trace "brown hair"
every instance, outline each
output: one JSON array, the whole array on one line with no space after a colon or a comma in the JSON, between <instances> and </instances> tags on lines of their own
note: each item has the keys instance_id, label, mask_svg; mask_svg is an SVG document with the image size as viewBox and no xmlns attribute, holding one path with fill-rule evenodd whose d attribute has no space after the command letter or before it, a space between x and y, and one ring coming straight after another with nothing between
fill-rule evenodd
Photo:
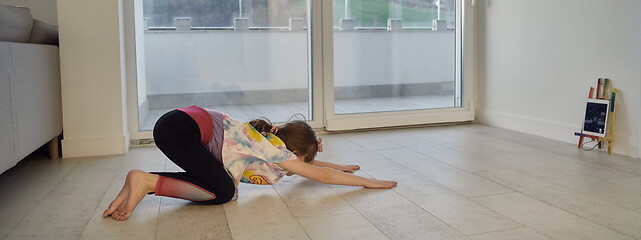
<instances>
[{"instance_id":1,"label":"brown hair","mask_svg":"<svg viewBox=\"0 0 641 240\"><path fill-rule=\"evenodd\" d=\"M275 132L272 132L284 142L288 150L295 152L297 156L305 156L304 162L310 163L313 161L318 151L317 139L314 131L311 126L304 121L298 120L291 120L284 124L276 127L279 129ZM270 133L273 126L269 120L265 118L250 120L249 124L253 126L258 132L265 133Z\"/></svg>"}]
</instances>

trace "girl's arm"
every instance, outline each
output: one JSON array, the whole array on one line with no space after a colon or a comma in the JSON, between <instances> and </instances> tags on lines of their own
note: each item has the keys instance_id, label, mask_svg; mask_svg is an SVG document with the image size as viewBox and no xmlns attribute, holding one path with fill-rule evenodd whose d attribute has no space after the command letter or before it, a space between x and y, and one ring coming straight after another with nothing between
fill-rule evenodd
<instances>
[{"instance_id":1,"label":"girl's arm","mask_svg":"<svg viewBox=\"0 0 641 240\"><path fill-rule=\"evenodd\" d=\"M356 165L341 165L322 161L318 160L315 160L311 163L315 166L322 167L327 167L335 169L340 171L352 173L356 170L360 170L360 166ZM323 150L322 138L318 138L317 140L318 148L318 152L322 152Z\"/></svg>"},{"instance_id":2,"label":"girl's arm","mask_svg":"<svg viewBox=\"0 0 641 240\"><path fill-rule=\"evenodd\" d=\"M345 173L331 168L311 165L302 161L293 160L279 163L277 165L291 172L315 181L327 184L347 185L352 186L362 186L368 188L391 188L396 186L397 182L393 181L386 181L373 179Z\"/></svg>"},{"instance_id":3,"label":"girl's arm","mask_svg":"<svg viewBox=\"0 0 641 240\"><path fill-rule=\"evenodd\" d=\"M315 166L322 167L326 167L335 169L340 171L352 173L356 170L358 170L361 168L357 165L341 165L328 162L321 161L319 160L315 160L311 163Z\"/></svg>"}]
</instances>

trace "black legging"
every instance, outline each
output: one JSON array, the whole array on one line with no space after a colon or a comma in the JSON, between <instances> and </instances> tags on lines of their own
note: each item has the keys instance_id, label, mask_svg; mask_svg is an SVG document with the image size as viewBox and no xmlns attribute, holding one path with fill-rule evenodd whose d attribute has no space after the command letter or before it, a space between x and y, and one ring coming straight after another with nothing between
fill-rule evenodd
<instances>
[{"instance_id":1,"label":"black legging","mask_svg":"<svg viewBox=\"0 0 641 240\"><path fill-rule=\"evenodd\" d=\"M236 189L233 181L223 166L222 161L218 161L210 151L200 143L200 131L196 122L187 114L178 110L172 110L161 117L156 123L153 132L155 142L158 148L173 162L186 171L184 172L153 172L153 173L170 179L164 179L165 181L180 180L190 183L181 185L171 184L157 187L156 194L165 193L163 196L173 197L197 201L207 204L221 204L230 201L233 197ZM201 188L215 195L213 199L195 199L188 194L184 194L185 190L192 191L198 191L197 188ZM187 184L198 186L193 189L180 189L176 190L176 185L180 188L188 188Z\"/></svg>"}]
</instances>

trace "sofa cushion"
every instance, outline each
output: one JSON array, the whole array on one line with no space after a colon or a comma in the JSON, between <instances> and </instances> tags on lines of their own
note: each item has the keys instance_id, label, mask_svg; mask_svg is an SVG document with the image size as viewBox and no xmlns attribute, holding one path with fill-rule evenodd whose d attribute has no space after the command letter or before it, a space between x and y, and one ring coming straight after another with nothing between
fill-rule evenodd
<instances>
[{"instance_id":1,"label":"sofa cushion","mask_svg":"<svg viewBox=\"0 0 641 240\"><path fill-rule=\"evenodd\" d=\"M31 32L33 24L33 19L29 8L23 7L17 7L4 5L0 5L0 41L17 42L25 43L28 42Z\"/></svg>"},{"instance_id":2,"label":"sofa cushion","mask_svg":"<svg viewBox=\"0 0 641 240\"><path fill-rule=\"evenodd\" d=\"M49 24L43 22L39 20L34 19L32 28L31 35L28 42L31 43L41 44L58 45L58 26Z\"/></svg>"}]
</instances>

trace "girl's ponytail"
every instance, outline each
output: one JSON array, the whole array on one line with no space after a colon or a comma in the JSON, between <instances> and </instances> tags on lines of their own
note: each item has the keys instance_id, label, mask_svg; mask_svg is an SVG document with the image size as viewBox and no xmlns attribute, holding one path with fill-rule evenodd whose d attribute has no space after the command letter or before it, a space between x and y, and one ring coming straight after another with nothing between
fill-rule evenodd
<instances>
[{"instance_id":1,"label":"girl's ponytail","mask_svg":"<svg viewBox=\"0 0 641 240\"><path fill-rule=\"evenodd\" d=\"M291 120L284 124L278 127L273 126L269 120L265 118L258 118L250 121L249 124L253 126L257 131L264 135L269 133L273 133L283 141L288 149L300 156L304 156L304 161L309 163L313 161L319 149L317 139L314 131L311 126L304 121L298 120Z\"/></svg>"}]
</instances>

